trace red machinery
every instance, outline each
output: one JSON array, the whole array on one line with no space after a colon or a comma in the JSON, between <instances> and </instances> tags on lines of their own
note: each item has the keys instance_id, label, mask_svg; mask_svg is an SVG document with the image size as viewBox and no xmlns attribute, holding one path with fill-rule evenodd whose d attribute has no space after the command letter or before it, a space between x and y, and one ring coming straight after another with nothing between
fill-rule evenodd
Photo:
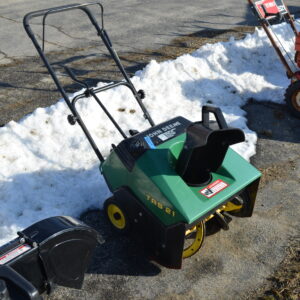
<instances>
[{"instance_id":1,"label":"red machinery","mask_svg":"<svg viewBox=\"0 0 300 300\"><path fill-rule=\"evenodd\" d=\"M291 83L287 89L285 95L286 102L291 111L296 117L300 118L300 34L296 27L294 18L290 13L287 7L282 0L248 0L250 6L266 33L270 41L286 70L287 76L291 79ZM284 47L278 36L274 33L272 26L275 24L279 24L285 22L289 24L295 36L295 57L291 57Z\"/></svg>"},{"instance_id":2,"label":"red machinery","mask_svg":"<svg viewBox=\"0 0 300 300\"><path fill-rule=\"evenodd\" d=\"M296 62L298 67L300 68L300 33L298 33L296 37L295 49L296 51L295 58L295 62Z\"/></svg>"}]
</instances>

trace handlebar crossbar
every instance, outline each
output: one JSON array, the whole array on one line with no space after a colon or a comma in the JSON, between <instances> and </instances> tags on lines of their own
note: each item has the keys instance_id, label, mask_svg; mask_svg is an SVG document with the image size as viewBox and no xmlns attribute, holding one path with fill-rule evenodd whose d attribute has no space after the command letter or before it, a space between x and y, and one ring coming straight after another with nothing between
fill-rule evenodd
<instances>
[{"instance_id":1,"label":"handlebar crossbar","mask_svg":"<svg viewBox=\"0 0 300 300\"><path fill-rule=\"evenodd\" d=\"M104 10L102 4L98 2L91 2L83 4L73 4L35 11L29 13L24 16L23 23L25 29L29 37L32 41L35 47L57 87L72 113L68 118L69 122L73 125L77 122L81 127L100 161L103 163L104 159L76 109L75 104L78 100L87 96L92 96L100 106L112 122L123 137L124 138L128 138L102 103L96 93L108 90L117 86L124 85L130 89L143 112L145 117L153 127L154 123L142 101L143 96L135 88L125 70L115 50L113 49L112 44L107 33L104 28L104 22L103 18ZM78 79L69 67L63 66L63 67L72 80L78 83L85 88L85 91L71 100L67 94L63 86L60 82L51 64L47 58L44 52L45 29L46 19L49 15L72 10L77 9L81 10L86 14L96 30L97 34L101 39L115 63L124 77L124 81L120 81L105 85L106 86L95 88L90 88L85 82ZM30 23L31 20L38 17L43 17L43 43L41 47L34 34L31 28ZM96 5L100 7L101 11L101 27L97 22L94 16L88 7L93 5Z\"/></svg>"}]
</instances>

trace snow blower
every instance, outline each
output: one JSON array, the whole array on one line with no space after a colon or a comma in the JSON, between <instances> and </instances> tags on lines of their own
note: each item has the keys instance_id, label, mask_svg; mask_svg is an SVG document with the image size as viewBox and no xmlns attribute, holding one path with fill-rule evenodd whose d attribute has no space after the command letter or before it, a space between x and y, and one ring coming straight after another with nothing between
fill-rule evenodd
<instances>
[{"instance_id":1,"label":"snow blower","mask_svg":"<svg viewBox=\"0 0 300 300\"><path fill-rule=\"evenodd\" d=\"M143 102L146 93L142 90L137 91L126 72L115 50L103 25L103 6L99 3L75 4L29 13L24 18L24 27L72 113L67 119L71 125L78 124L82 129L100 162L100 170L113 196L104 202L104 209L108 219L116 230L125 233L131 230L140 235L152 259L167 267L174 268L181 268L183 258L190 257L198 251L204 240L207 223L214 219L223 229L228 229L228 214L240 217L251 217L253 210L261 173L228 146L245 141L244 133L239 128L228 128L220 108L204 106L202 110L202 122L192 122L181 116L175 117L156 126ZM68 66L64 66L65 71L73 81L82 85L84 89L75 96L69 96L66 92L30 27L30 19L41 17L45 27L45 20L49 15L72 10L79 9L87 15L122 75L123 80L112 82L100 87L91 87L84 81L79 79ZM150 126L147 130L139 132L137 128L125 132L104 105L100 98L100 93L122 85L130 90ZM104 158L84 123L76 106L79 101L87 97L95 101L103 110L123 139L117 146L113 144L110 153ZM88 6L100 7L102 20L100 27ZM209 121L211 113L215 116L216 122Z\"/></svg>"},{"instance_id":2,"label":"snow blower","mask_svg":"<svg viewBox=\"0 0 300 300\"><path fill-rule=\"evenodd\" d=\"M55 284L67 287L80 289L83 282L85 272L93 251L97 243L98 235L96 231L83 223L71 217L52 217L38 222L18 233L18 237L6 244L0 247L0 300L38 300L42 299L41 294L45 292L50 293Z\"/></svg>"},{"instance_id":3,"label":"snow blower","mask_svg":"<svg viewBox=\"0 0 300 300\"><path fill-rule=\"evenodd\" d=\"M300 118L300 35L296 27L294 18L289 11L283 0L248 0L251 8L267 35L279 58L286 70L287 77L291 79L291 83L286 90L285 96L285 100L290 110L296 117ZM295 57L291 57L278 36L274 31L272 27L274 24L288 23L295 37L294 43L296 52Z\"/></svg>"}]
</instances>

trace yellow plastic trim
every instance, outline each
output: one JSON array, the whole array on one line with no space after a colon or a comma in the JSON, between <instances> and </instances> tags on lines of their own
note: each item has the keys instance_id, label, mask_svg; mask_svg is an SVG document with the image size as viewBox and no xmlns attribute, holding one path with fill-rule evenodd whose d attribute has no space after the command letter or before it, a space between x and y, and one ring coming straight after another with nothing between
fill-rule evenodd
<instances>
[{"instance_id":1,"label":"yellow plastic trim","mask_svg":"<svg viewBox=\"0 0 300 300\"><path fill-rule=\"evenodd\" d=\"M197 227L195 225L193 228L186 230L185 235L186 236L195 231L196 231Z\"/></svg>"},{"instance_id":2,"label":"yellow plastic trim","mask_svg":"<svg viewBox=\"0 0 300 300\"><path fill-rule=\"evenodd\" d=\"M111 223L117 228L120 229L124 229L126 225L126 220L124 214L120 208L117 205L113 204L109 204L107 208L107 214ZM118 216L118 218L115 217Z\"/></svg>"},{"instance_id":3,"label":"yellow plastic trim","mask_svg":"<svg viewBox=\"0 0 300 300\"><path fill-rule=\"evenodd\" d=\"M196 231L196 235L194 240L192 244L183 250L183 258L187 258L192 256L193 255L199 250L203 243L205 234L205 225L203 221L198 224L197 225L195 229ZM186 233L187 236L189 234L193 231L191 230L187 230Z\"/></svg>"},{"instance_id":4,"label":"yellow plastic trim","mask_svg":"<svg viewBox=\"0 0 300 300\"><path fill-rule=\"evenodd\" d=\"M242 205L237 205L230 201L228 202L227 202L223 209L225 211L236 211L242 209Z\"/></svg>"}]
</instances>

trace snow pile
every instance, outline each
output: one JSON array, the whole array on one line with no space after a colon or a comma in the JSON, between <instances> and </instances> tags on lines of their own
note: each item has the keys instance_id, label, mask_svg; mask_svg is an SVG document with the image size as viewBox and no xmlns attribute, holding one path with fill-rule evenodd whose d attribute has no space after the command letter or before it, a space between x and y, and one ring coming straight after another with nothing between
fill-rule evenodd
<instances>
[{"instance_id":1,"label":"snow pile","mask_svg":"<svg viewBox=\"0 0 300 300\"><path fill-rule=\"evenodd\" d=\"M67 215L78 216L88 208L99 208L109 195L109 191L98 169L99 162L78 125L70 126L66 120L69 111L64 102L60 101L56 105L46 108L40 108L18 123L12 121L0 130L0 155L1 159L0 180L0 245L15 236L17 231L43 218L56 215ZM257 31L252 35L248 35L244 40L236 41L232 38L229 42L205 45L192 54L184 55L175 60L158 63L153 61L143 70L136 73L132 80L137 89L145 89L147 97L144 101L156 124L175 116L181 115L193 121L200 120L202 105L209 103L219 106L223 111L230 126L241 128L246 134L246 142L235 146L235 150L248 159L255 153L256 134L247 127L245 113L241 108L250 98L273 101L279 103L283 101L284 91L289 82L286 78L284 70L262 29ZM124 86L100 94L99 96L113 114L121 128L142 130L148 126L128 89ZM121 138L102 111L92 99L79 100L78 108L105 157L109 151L112 143L118 143ZM290 40L292 35L285 25L279 25L276 30L282 40ZM288 51L293 51L291 43L287 43Z\"/></svg>"}]
</instances>

